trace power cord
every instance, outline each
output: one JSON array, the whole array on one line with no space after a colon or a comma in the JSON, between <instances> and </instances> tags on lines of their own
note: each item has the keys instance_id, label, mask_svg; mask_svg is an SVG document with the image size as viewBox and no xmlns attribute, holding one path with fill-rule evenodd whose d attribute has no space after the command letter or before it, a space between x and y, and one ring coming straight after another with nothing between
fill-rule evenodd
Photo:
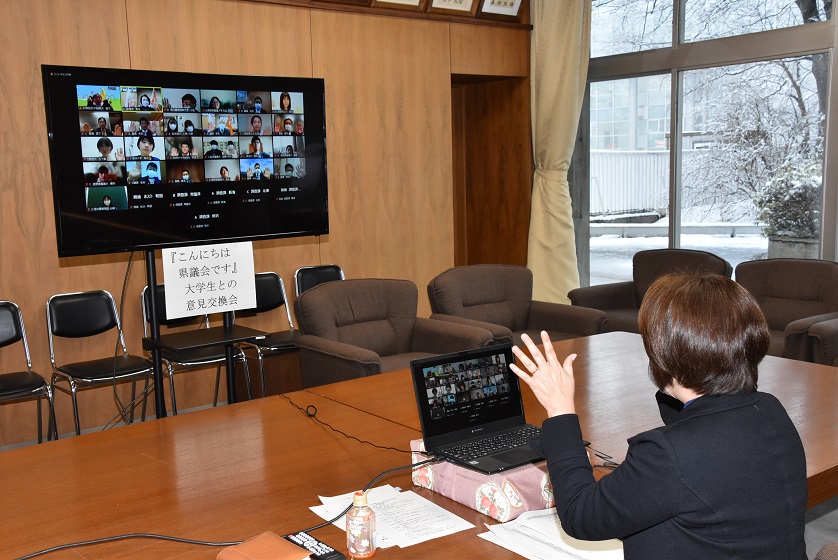
<instances>
[{"instance_id":1,"label":"power cord","mask_svg":"<svg viewBox=\"0 0 838 560\"><path fill-rule=\"evenodd\" d=\"M292 405L305 415L324 426L345 437L366 445L369 445L378 449L391 450L403 453L413 453L413 451L409 450L400 449L388 446L382 446L359 438L348 434L340 430L321 420L317 416L317 408L313 405L309 405L304 409L293 401L292 399L285 394L280 394L280 396L286 399Z\"/></svg>"},{"instance_id":2,"label":"power cord","mask_svg":"<svg viewBox=\"0 0 838 560\"><path fill-rule=\"evenodd\" d=\"M127 290L127 286L134 259L135 249L130 252L123 280L118 310L118 317L119 325L114 349L113 372L112 383L113 395L119 409L117 415L110 421L103 426L102 431L116 425L116 419L120 418L127 424L127 420L126 415L132 411L138 401L136 396L130 403L131 408L127 410L118 394L117 387L117 379L116 372L118 360L120 355L121 339L124 338L122 321L125 297ZM145 397L149 393L147 388L141 392L140 396Z\"/></svg>"},{"instance_id":3,"label":"power cord","mask_svg":"<svg viewBox=\"0 0 838 560\"><path fill-rule=\"evenodd\" d=\"M620 463L613 460L613 457L603 452L596 449L592 448L590 442L585 441L585 447L589 449L594 455L603 461L601 464L592 464L592 467L597 468L604 468L608 469L613 470L620 466Z\"/></svg>"}]
</instances>

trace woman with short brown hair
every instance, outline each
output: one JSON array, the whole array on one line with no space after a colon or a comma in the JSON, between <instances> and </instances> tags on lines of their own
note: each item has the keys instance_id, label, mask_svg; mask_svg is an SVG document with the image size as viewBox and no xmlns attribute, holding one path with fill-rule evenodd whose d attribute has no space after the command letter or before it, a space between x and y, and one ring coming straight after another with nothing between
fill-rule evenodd
<instances>
[{"instance_id":1,"label":"woman with short brown hair","mask_svg":"<svg viewBox=\"0 0 838 560\"><path fill-rule=\"evenodd\" d=\"M543 355L527 335L521 336L533 358L514 348L520 364L510 366L531 388L548 413L540 440L533 441L533 448L547 459L558 513L564 530L573 537L590 540L622 538L626 560L753 559L804 560L806 556L803 535L807 490L805 456L800 438L786 411L774 396L757 391L757 368L768 349L768 327L758 305L744 288L721 275L673 275L658 278L647 291L639 312L639 326L650 364L650 374L659 391L656 395L664 426L631 437L625 461L597 483L594 478L574 409L573 354L560 363L546 333L542 332Z\"/></svg>"}]
</instances>

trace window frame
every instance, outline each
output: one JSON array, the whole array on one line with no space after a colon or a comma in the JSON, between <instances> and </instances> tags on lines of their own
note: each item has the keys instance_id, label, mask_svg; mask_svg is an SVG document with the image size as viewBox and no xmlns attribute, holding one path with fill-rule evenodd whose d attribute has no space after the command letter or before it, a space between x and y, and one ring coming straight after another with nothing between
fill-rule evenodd
<instances>
[{"instance_id":1,"label":"window frame","mask_svg":"<svg viewBox=\"0 0 838 560\"><path fill-rule=\"evenodd\" d=\"M834 50L838 30L832 20L736 36L685 43L677 42L682 33L684 0L675 0L673 7L673 43L672 47L592 58L589 62L587 85L580 123L580 139L573 157L574 170L570 173L571 195L574 200L577 253L589 257L589 208L590 124L590 83L670 73L671 79L670 147L678 149L670 149L669 204L669 247L676 247L680 238L681 207L680 192L682 130L681 125L683 72L692 70L825 53L829 54L829 88L824 145L824 172L820 250L821 259L838 260L838 140L838 121L834 125L833 107L838 107L838 72ZM589 258L579 259L580 278L585 286L590 276Z\"/></svg>"}]
</instances>

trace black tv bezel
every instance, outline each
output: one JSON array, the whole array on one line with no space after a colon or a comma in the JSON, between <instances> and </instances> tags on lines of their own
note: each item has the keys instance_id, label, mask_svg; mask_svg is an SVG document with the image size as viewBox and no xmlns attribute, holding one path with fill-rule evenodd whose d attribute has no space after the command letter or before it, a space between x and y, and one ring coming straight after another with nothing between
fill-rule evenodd
<instances>
[{"instance_id":1,"label":"black tv bezel","mask_svg":"<svg viewBox=\"0 0 838 560\"><path fill-rule=\"evenodd\" d=\"M329 233L328 188L326 149L325 83L322 78L209 74L198 73L51 65L41 65L47 126L58 256L65 257L119 253L140 250L240 241L249 241L325 235ZM82 168L75 86L100 83L118 85L134 84L176 89L250 90L261 91L300 91L306 94L305 118L306 166L308 181L296 179L302 190L293 203L268 201L253 209L240 207L228 217L227 231L220 232L196 230L189 237L155 230L156 237L145 230L111 224L102 224L102 217L94 218L80 211L78 200L84 199L85 184L83 171L69 182L65 179L68 161ZM252 231L242 234L229 231L231 221L235 216L256 209L273 225L278 215L272 211L285 208L299 224L305 220L305 227L269 227L270 231ZM67 124L69 117L63 116L64 130L55 130L61 112L75 112L74 154L60 153L57 143L70 139ZM72 106L57 106L53 95L56 89L54 78L73 84ZM79 232L101 230L101 238L81 240ZM289 179L271 179L260 186L275 186ZM213 182L196 182L203 188L221 185ZM235 185L257 186L256 182L238 181ZM166 214L162 208L147 218ZM66 202L71 195L78 197L75 203ZM132 221L149 222L134 215ZM85 221L98 224L80 226ZM68 228L76 228L74 233L67 232ZM109 236L118 232L125 234Z\"/></svg>"}]
</instances>

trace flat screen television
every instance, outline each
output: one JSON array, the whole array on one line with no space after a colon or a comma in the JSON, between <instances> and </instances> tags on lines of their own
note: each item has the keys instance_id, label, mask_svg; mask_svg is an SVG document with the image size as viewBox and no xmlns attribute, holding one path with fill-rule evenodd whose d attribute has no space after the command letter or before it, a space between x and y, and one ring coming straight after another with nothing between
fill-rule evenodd
<instances>
[{"instance_id":1,"label":"flat screen television","mask_svg":"<svg viewBox=\"0 0 838 560\"><path fill-rule=\"evenodd\" d=\"M324 84L323 79L165 72L43 65L42 70L59 256L87 255L235 240L252 240L328 233Z\"/></svg>"}]
</instances>

